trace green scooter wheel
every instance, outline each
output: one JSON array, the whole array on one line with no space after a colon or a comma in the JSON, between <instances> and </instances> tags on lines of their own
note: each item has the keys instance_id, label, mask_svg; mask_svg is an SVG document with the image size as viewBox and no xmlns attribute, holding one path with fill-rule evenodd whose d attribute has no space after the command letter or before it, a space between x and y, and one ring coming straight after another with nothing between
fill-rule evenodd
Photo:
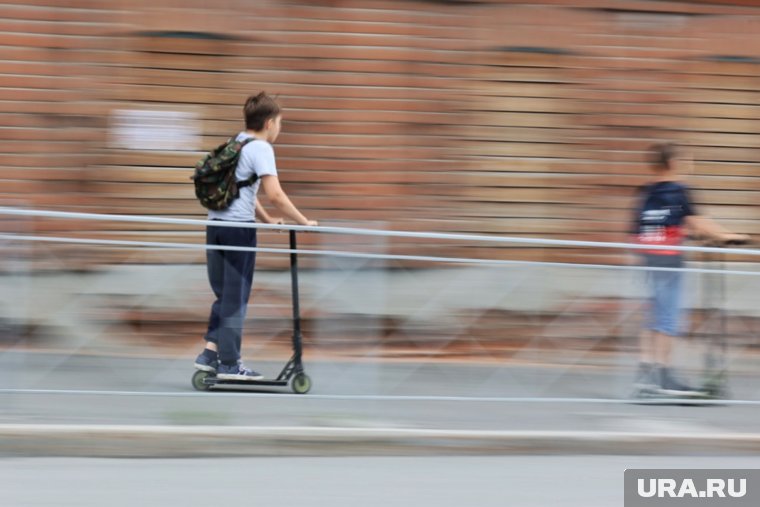
<instances>
[{"instance_id":1,"label":"green scooter wheel","mask_svg":"<svg viewBox=\"0 0 760 507\"><path fill-rule=\"evenodd\" d=\"M199 391L209 391L210 385L206 384L205 381L211 374L209 372L198 370L193 375L191 380L193 388Z\"/></svg>"},{"instance_id":2,"label":"green scooter wheel","mask_svg":"<svg viewBox=\"0 0 760 507\"><path fill-rule=\"evenodd\" d=\"M293 391L297 394L306 394L310 390L312 385L310 377L304 373L297 373L293 378L291 383L291 387Z\"/></svg>"}]
</instances>

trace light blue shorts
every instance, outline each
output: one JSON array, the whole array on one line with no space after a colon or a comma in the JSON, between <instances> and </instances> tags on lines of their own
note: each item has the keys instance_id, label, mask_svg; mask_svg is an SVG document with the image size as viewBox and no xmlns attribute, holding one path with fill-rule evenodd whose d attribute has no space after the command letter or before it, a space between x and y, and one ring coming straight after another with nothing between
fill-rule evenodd
<instances>
[{"instance_id":1,"label":"light blue shorts","mask_svg":"<svg viewBox=\"0 0 760 507\"><path fill-rule=\"evenodd\" d=\"M647 276L652 292L650 312L649 329L672 336L679 336L683 328L682 294L683 272L679 271L649 271Z\"/></svg>"}]
</instances>

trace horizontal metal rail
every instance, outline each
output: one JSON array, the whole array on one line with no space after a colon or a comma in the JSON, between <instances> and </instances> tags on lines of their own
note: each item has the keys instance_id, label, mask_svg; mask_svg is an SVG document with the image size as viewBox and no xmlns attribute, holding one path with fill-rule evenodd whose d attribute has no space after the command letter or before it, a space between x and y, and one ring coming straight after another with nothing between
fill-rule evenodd
<instances>
[{"instance_id":1,"label":"horizontal metal rail","mask_svg":"<svg viewBox=\"0 0 760 507\"><path fill-rule=\"evenodd\" d=\"M0 207L0 215L39 217L69 219L183 225L249 228L268 230L289 230L348 235L460 241L473 243L482 242L498 244L510 244L563 247L583 247L603 249L644 250L658 250L736 254L760 256L760 249L696 246L673 246L643 245L634 243L583 241L486 235L400 231L347 227L280 225L249 222L235 222L126 215L104 214L34 210Z\"/></svg>"},{"instance_id":2,"label":"horizontal metal rail","mask_svg":"<svg viewBox=\"0 0 760 507\"><path fill-rule=\"evenodd\" d=\"M321 256L373 260L405 261L497 266L532 266L593 269L600 270L655 271L678 271L692 273L717 273L725 275L760 276L760 271L697 268L687 267L652 267L637 265L615 265L580 263L564 263L560 262L508 260L396 254L378 254L359 252L331 250L292 249L284 248L248 247L217 245L210 245L199 243L151 242L143 241L94 239L10 234L0 234L0 240L11 241L90 245L97 245L109 247L148 248L194 250L250 251L260 253L286 254L295 253L299 255Z\"/></svg>"}]
</instances>

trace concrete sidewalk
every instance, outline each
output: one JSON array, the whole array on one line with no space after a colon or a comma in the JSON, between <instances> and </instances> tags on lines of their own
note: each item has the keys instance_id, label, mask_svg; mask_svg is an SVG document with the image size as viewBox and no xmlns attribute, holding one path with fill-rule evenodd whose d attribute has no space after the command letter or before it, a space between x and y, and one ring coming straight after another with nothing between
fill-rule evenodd
<instances>
[{"instance_id":1,"label":"concrete sidewalk","mask_svg":"<svg viewBox=\"0 0 760 507\"><path fill-rule=\"evenodd\" d=\"M597 455L760 455L760 433L737 434L733 433L687 434L642 432L550 431L504 431L368 428L346 427L249 427L78 425L0 425L0 456L42 456L156 458L241 456L339 456L362 455L565 455L570 454Z\"/></svg>"}]
</instances>

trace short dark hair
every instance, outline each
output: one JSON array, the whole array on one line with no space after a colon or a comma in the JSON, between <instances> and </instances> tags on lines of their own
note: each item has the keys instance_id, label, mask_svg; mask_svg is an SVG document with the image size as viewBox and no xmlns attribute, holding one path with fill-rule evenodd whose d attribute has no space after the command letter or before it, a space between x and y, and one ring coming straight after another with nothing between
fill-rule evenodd
<instances>
[{"instance_id":1,"label":"short dark hair","mask_svg":"<svg viewBox=\"0 0 760 507\"><path fill-rule=\"evenodd\" d=\"M655 170L665 170L669 168L672 160L678 157L679 153L679 149L677 145L671 142L655 144L651 149L652 157L651 161L655 168Z\"/></svg>"},{"instance_id":2,"label":"short dark hair","mask_svg":"<svg viewBox=\"0 0 760 507\"><path fill-rule=\"evenodd\" d=\"M254 96L250 96L246 101L244 107L244 114L246 129L256 131L261 131L265 126L267 120L274 118L281 114L281 108L274 98L270 97L266 92L263 91Z\"/></svg>"}]
</instances>

